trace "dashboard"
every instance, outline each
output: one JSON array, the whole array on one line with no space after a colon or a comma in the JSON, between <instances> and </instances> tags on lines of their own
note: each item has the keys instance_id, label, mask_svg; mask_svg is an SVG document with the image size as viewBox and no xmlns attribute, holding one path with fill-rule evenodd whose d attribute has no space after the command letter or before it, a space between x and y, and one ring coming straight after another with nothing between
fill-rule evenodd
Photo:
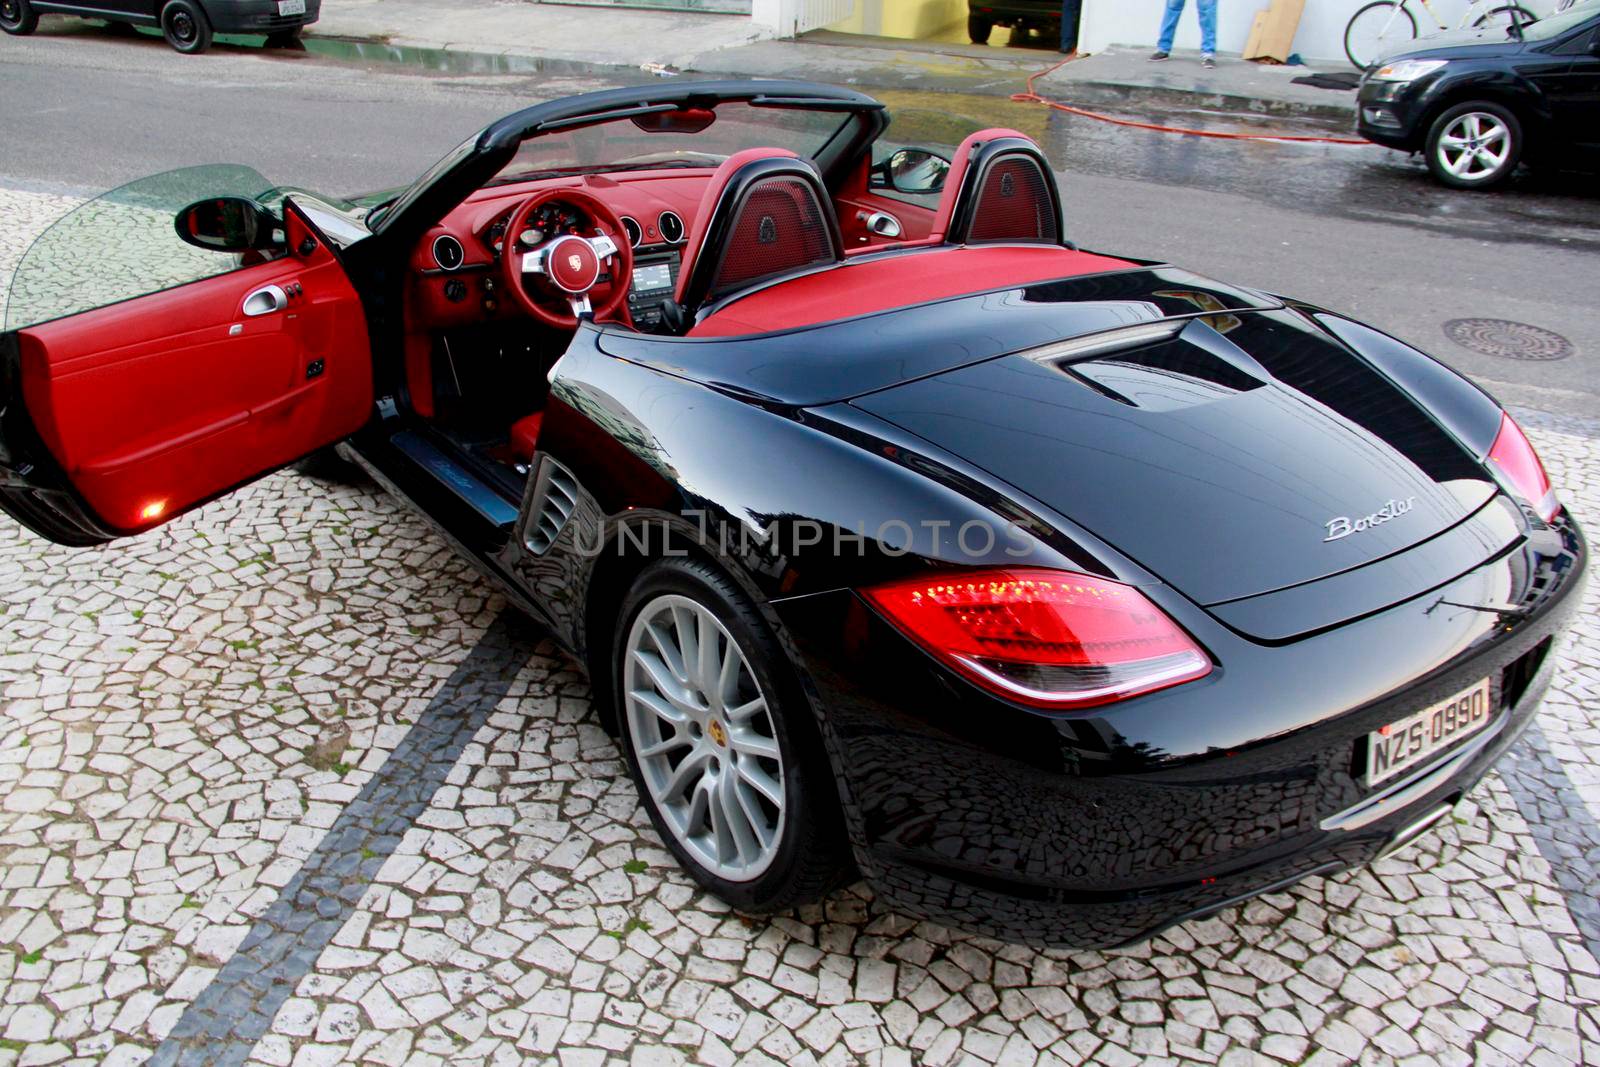
<instances>
[{"instance_id":1,"label":"dashboard","mask_svg":"<svg viewBox=\"0 0 1600 1067\"><path fill-rule=\"evenodd\" d=\"M508 239L524 250L564 234L584 234L594 229L586 213L556 197L542 206L518 235L505 233L512 213L533 193L548 189L573 188L602 199L620 218L635 255L626 306L634 326L647 332L662 323L662 308L675 292L683 245L711 171L675 169L542 180L488 188L476 193L427 233L411 257L412 299L407 301L408 326L414 330L444 329L521 314L513 300L501 292L502 278L499 263Z\"/></svg>"}]
</instances>

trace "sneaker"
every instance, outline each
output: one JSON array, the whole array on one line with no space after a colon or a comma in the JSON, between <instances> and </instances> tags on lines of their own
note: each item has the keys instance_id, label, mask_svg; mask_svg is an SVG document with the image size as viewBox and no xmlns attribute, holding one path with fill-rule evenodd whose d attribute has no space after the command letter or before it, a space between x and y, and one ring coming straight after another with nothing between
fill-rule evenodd
<instances>
[{"instance_id":1,"label":"sneaker","mask_svg":"<svg viewBox=\"0 0 1600 1067\"><path fill-rule=\"evenodd\" d=\"M1202 67L1208 69L1215 69L1217 64L1213 55L1205 54L1202 58Z\"/></svg>"},{"instance_id":2,"label":"sneaker","mask_svg":"<svg viewBox=\"0 0 1600 1067\"><path fill-rule=\"evenodd\" d=\"M1156 51L1149 57L1149 61L1154 62L1166 61L1170 58L1169 53L1165 51Z\"/></svg>"}]
</instances>

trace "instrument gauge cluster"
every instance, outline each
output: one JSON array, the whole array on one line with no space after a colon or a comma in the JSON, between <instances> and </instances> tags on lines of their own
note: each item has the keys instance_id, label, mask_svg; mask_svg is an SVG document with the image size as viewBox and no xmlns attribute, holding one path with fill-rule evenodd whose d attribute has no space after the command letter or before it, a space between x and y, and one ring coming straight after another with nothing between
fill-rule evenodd
<instances>
[{"instance_id":1,"label":"instrument gauge cluster","mask_svg":"<svg viewBox=\"0 0 1600 1067\"><path fill-rule=\"evenodd\" d=\"M560 201L550 201L540 207L530 218L516 240L517 246L523 250L530 250L558 236L582 233L587 220L576 208ZM504 250L509 213L494 222L483 235L483 239L497 256Z\"/></svg>"}]
</instances>

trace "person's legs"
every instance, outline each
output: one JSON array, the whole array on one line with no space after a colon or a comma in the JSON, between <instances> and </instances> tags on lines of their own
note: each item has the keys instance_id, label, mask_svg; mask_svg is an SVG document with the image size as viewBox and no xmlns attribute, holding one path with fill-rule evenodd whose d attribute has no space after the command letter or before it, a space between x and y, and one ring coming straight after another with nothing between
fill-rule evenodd
<instances>
[{"instance_id":1,"label":"person's legs","mask_svg":"<svg viewBox=\"0 0 1600 1067\"><path fill-rule=\"evenodd\" d=\"M1082 0L1063 0L1059 51L1067 55L1076 51L1078 42L1078 33Z\"/></svg>"},{"instance_id":2,"label":"person's legs","mask_svg":"<svg viewBox=\"0 0 1600 1067\"><path fill-rule=\"evenodd\" d=\"M1197 12L1200 25L1202 41L1202 53L1207 56L1215 55L1216 47L1217 7L1218 0L1197 0Z\"/></svg>"},{"instance_id":3,"label":"person's legs","mask_svg":"<svg viewBox=\"0 0 1600 1067\"><path fill-rule=\"evenodd\" d=\"M1167 0L1166 8L1163 17L1157 47L1158 53L1170 53L1172 48L1179 19L1185 4L1185 0Z\"/></svg>"}]
</instances>

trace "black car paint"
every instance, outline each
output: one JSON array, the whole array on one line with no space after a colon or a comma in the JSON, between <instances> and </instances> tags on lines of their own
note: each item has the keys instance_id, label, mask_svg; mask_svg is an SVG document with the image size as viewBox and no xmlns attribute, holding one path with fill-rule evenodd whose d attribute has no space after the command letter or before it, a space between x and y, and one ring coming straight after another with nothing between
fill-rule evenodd
<instances>
[{"instance_id":1,"label":"black car paint","mask_svg":"<svg viewBox=\"0 0 1600 1067\"><path fill-rule=\"evenodd\" d=\"M1550 672L1550 644L1577 603L1587 548L1569 517L1547 526L1488 485L1481 462L1500 427L1500 406L1444 366L1378 332L1307 306L1156 266L970 296L803 330L732 341L650 337L583 323L551 374L543 429L515 528L492 528L390 444L397 431L430 432L409 410L395 353L401 251L503 163L519 129L584 113L567 100L490 129L342 256L370 314L381 401L371 424L341 447L413 506L589 669L601 722L615 729L610 615L647 559L667 551L696 551L714 560L747 592L770 624L810 700L837 780L858 864L888 898L904 908L1019 939L1086 946L1119 943L1266 888L1371 860L1407 822L1468 790L1526 725ZM1340 426L1339 448L1359 429L1367 446L1492 496L1449 530L1410 535L1333 576L1315 563L1308 578L1252 607L1289 619L1286 632L1262 639L1186 587L1209 588L1201 570L1157 574L1140 555L1180 561L1195 532L1177 515L1144 534L1143 553L1098 534L1118 497L1025 489L1027 467L985 469L982 427L1009 425L1017 396L991 392L960 434L924 425L914 434L903 398L940 381L1010 372L1024 350L1139 322L1168 321L1204 342L1206 374L1283 394L1286 434ZM1206 679L1083 713L1048 713L996 699L943 667L867 607L854 590L894 577L968 566L1024 564L1100 574L1138 587L1215 659ZM1478 752L1435 784L1432 765L1373 792L1360 781L1366 733L1486 676L1506 706ZM9 405L0 446L6 510L41 533L104 540L73 520L76 494L45 457L19 469L18 455L37 448L25 410ZM1080 367L1061 424L1102 401L1102 455L1148 453L1151 426ZM1303 631L1304 607L1277 609L1270 598L1336 579L1362 618ZM570 476L576 504L551 547L537 552L526 535L553 472ZM1296 341L1274 355L1216 343L1267 322ZM1279 531L1313 561L1326 549L1306 514ZM663 89L606 93L600 110L659 103ZM1336 828L1376 796L1408 797L1355 829ZM1424 557L1435 582L1395 592L1394 575ZM1212 544L1205 565L1236 574L1247 569ZM960 537L970 523L1002 532L991 545ZM1155 362L1176 384L1197 367L1168 359ZM1041 446L1030 453L1035 468L1065 465ZM1172 465L1194 462L1175 438ZM861 105L864 125L880 128L878 112Z\"/></svg>"},{"instance_id":2,"label":"black car paint","mask_svg":"<svg viewBox=\"0 0 1600 1067\"><path fill-rule=\"evenodd\" d=\"M272 34L312 24L319 19L322 0L306 0L306 11L299 15L279 16L277 0L197 0L216 32ZM96 0L92 3L79 3L66 0L31 0L31 6L41 14L62 14L104 19L138 25L157 26L166 0Z\"/></svg>"},{"instance_id":3,"label":"black car paint","mask_svg":"<svg viewBox=\"0 0 1600 1067\"><path fill-rule=\"evenodd\" d=\"M1565 151L1590 156L1600 154L1600 19L1600 14L1556 39L1534 42L1501 37L1499 29L1437 38L1385 59L1385 64L1411 59L1447 61L1444 67L1406 83L1377 79L1371 69L1364 76L1357 95L1357 130L1363 137L1385 146L1409 152L1421 151L1434 120L1449 107L1467 101L1489 101L1509 108L1523 125L1530 155L1561 160ZM1395 118L1396 125L1379 125L1369 121L1368 108L1381 108Z\"/></svg>"},{"instance_id":4,"label":"black car paint","mask_svg":"<svg viewBox=\"0 0 1600 1067\"><path fill-rule=\"evenodd\" d=\"M767 608L815 701L862 869L899 906L1018 939L1077 945L1117 944L1266 886L1371 860L1410 819L1466 792L1528 723L1548 674L1548 642L1575 608L1587 549L1570 519L1547 528L1498 492L1472 517L1483 536L1440 537L1340 577L1363 585L1363 621L1285 640L1258 640L1232 625L1039 500L844 400L803 407L768 398L729 368L720 383L696 384L673 367L605 357L600 349L627 336L601 329L580 334L553 381L551 453L602 494L583 509L591 522L624 513L630 500L645 518L670 516L692 540L740 545L740 532L782 518L777 548L721 556ZM1207 649L1220 666L1205 680L1077 716L1043 713L988 696L934 661L866 606L853 589L916 569L1019 562L1008 549L1027 549L1020 562L1105 573L1138 586ZM1481 753L1406 805L1354 830L1324 829L1321 823L1433 773L1430 766L1373 792L1359 780L1367 732L1491 675L1514 697ZM1385 372L1361 379L1381 403L1404 401L1388 382L1401 375L1428 382L1476 442L1499 426L1499 409L1426 357L1391 348L1369 364L1343 349L1341 357ZM868 539L860 551L836 552L830 535L906 515L936 514L951 524L914 544ZM1018 537L977 560L964 554L953 532L969 520L1027 530L1043 521L1056 536ZM567 626L580 620L595 573L578 565L549 584L569 594ZM599 701L607 704L606 647L573 630L572 645L591 660ZM1395 577L1420 553L1439 577L1425 589L1396 592ZM1475 468L1477 447L1439 435L1432 445ZM820 545L785 542L781 531L807 525L829 532ZM1430 435L1409 424L1389 446ZM1174 523L1165 535L1181 545L1192 531ZM884 337L860 326L858 350ZM604 540L575 526L564 538ZM996 502L1015 501L1023 514L1007 514Z\"/></svg>"}]
</instances>

